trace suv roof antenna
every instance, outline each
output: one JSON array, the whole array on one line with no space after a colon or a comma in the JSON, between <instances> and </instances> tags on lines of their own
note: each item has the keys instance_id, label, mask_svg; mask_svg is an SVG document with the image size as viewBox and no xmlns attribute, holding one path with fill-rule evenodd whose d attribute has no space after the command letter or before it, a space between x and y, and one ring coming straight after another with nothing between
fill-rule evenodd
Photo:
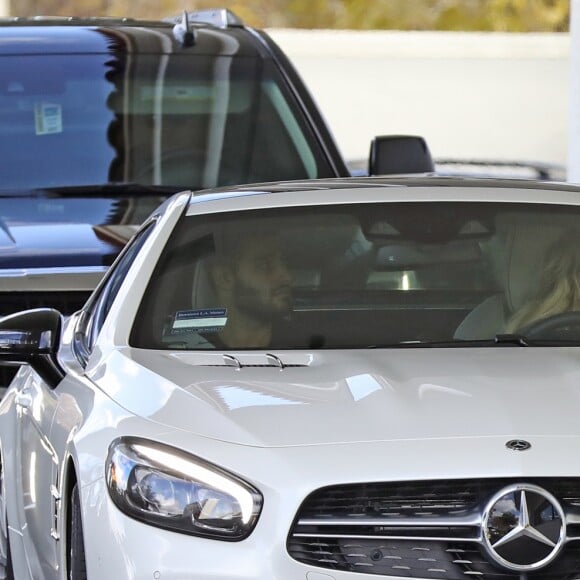
<instances>
[{"instance_id":1,"label":"suv roof antenna","mask_svg":"<svg viewBox=\"0 0 580 580\"><path fill-rule=\"evenodd\" d=\"M180 42L183 47L194 46L195 44L195 34L194 29L190 26L188 13L184 10L181 20L176 23L173 28L173 34L177 41Z\"/></svg>"}]
</instances>

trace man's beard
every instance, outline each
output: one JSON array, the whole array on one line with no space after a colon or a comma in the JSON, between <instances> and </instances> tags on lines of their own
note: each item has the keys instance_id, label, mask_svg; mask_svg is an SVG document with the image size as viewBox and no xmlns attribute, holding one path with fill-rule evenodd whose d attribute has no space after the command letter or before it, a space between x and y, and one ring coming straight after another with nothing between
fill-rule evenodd
<instances>
[{"instance_id":1,"label":"man's beard","mask_svg":"<svg viewBox=\"0 0 580 580\"><path fill-rule=\"evenodd\" d=\"M270 322L275 319L285 318L291 311L290 286L282 286L273 291L275 296L278 293L287 293L288 298L285 304L278 302L277 304L273 303L273 299L268 299L256 289L245 284L240 280L236 279L235 295L236 307L241 312L261 322Z\"/></svg>"}]
</instances>

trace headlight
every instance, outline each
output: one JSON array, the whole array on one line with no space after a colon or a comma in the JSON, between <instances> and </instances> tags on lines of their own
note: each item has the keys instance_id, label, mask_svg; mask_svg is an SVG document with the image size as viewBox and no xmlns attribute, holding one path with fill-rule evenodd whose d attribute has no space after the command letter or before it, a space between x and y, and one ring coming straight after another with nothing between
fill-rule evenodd
<instances>
[{"instance_id":1,"label":"headlight","mask_svg":"<svg viewBox=\"0 0 580 580\"><path fill-rule=\"evenodd\" d=\"M235 541L243 539L251 533L257 521L262 505L262 496L257 490L237 477L205 461L168 446L137 438L122 438L112 442L108 455L106 469L107 488L112 499L119 509L130 516L152 525L184 533Z\"/></svg>"}]
</instances>

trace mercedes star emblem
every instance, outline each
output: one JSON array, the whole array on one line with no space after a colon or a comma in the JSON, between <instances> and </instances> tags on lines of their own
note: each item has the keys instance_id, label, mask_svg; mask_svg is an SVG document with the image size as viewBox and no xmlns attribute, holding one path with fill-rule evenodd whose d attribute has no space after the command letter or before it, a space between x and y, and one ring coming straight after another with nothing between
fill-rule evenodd
<instances>
[{"instance_id":1,"label":"mercedes star emblem","mask_svg":"<svg viewBox=\"0 0 580 580\"><path fill-rule=\"evenodd\" d=\"M528 484L513 484L502 489L491 498L483 514L483 543L490 557L503 568L514 571L524 572L537 570L551 563L556 557L565 543L565 517L561 506L554 496L539 486Z\"/></svg>"},{"instance_id":2,"label":"mercedes star emblem","mask_svg":"<svg viewBox=\"0 0 580 580\"><path fill-rule=\"evenodd\" d=\"M527 441L518 439L513 439L515 440L510 440L506 442L506 447L511 450L518 451L523 451L527 450L531 448L531 444Z\"/></svg>"}]
</instances>

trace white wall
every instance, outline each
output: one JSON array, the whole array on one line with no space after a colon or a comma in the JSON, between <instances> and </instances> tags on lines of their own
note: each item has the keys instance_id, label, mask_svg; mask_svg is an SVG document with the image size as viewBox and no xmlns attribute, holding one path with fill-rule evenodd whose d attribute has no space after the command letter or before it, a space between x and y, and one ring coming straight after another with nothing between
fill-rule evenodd
<instances>
[{"instance_id":1,"label":"white wall","mask_svg":"<svg viewBox=\"0 0 580 580\"><path fill-rule=\"evenodd\" d=\"M568 142L567 177L569 181L580 182L580 0L571 0L570 37L569 80L570 84L569 121Z\"/></svg>"},{"instance_id":2,"label":"white wall","mask_svg":"<svg viewBox=\"0 0 580 580\"><path fill-rule=\"evenodd\" d=\"M568 56L570 41L568 34L451 33L374 31L365 32L278 30L267 31L290 57L321 107L346 159L366 158L371 138L378 134L420 134L426 138L435 157L541 161L565 164L567 155L568 79Z\"/></svg>"},{"instance_id":3,"label":"white wall","mask_svg":"<svg viewBox=\"0 0 580 580\"><path fill-rule=\"evenodd\" d=\"M8 17L10 14L10 0L0 0L0 17Z\"/></svg>"}]
</instances>

